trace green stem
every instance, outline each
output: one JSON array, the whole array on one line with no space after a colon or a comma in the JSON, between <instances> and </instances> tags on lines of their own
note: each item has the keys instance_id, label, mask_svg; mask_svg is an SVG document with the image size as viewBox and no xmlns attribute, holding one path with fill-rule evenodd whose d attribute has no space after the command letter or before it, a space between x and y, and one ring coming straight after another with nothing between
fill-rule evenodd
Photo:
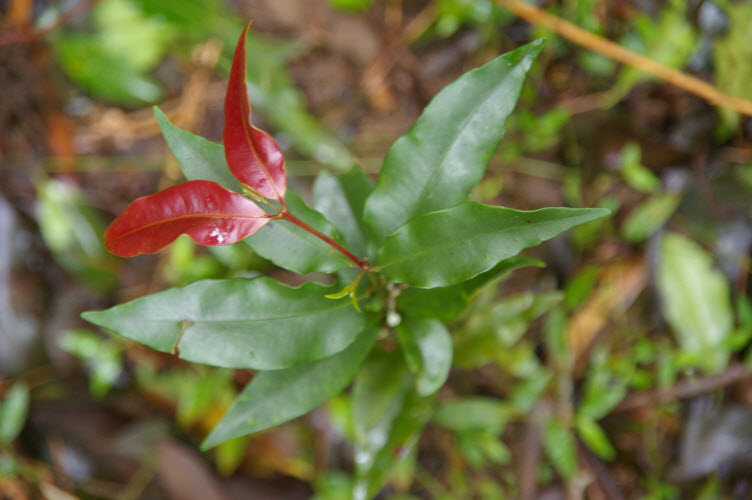
<instances>
[{"instance_id":1,"label":"green stem","mask_svg":"<svg viewBox=\"0 0 752 500\"><path fill-rule=\"evenodd\" d=\"M307 224L290 213L285 209L278 213L278 217L282 218L308 232L314 235L340 252L353 262L364 271L369 270L369 264L367 259L361 259L356 256L336 242L336 241Z\"/></svg>"}]
</instances>

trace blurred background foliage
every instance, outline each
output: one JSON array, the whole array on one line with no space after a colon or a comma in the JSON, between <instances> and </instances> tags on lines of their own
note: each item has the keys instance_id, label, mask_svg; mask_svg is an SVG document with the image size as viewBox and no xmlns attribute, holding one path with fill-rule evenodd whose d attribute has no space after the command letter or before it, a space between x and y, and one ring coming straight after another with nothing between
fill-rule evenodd
<instances>
[{"instance_id":1,"label":"blurred background foliage","mask_svg":"<svg viewBox=\"0 0 752 500\"><path fill-rule=\"evenodd\" d=\"M248 46L248 85L256 123L272 132L286 153L295 189L308 194L313 175L324 168L340 172L357 162L374 175L390 142L406 131L433 94L463 72L538 36L548 38L483 183L473 193L474 199L526 210L551 205L608 207L615 215L580 227L530 253L548 266L522 268L476 293L467 312L452 321L455 362L436 409L412 408L415 420L381 423L408 437L423 418L430 423L410 454L388 445L367 451L369 481L394 471L383 499L752 499L752 304L748 279L752 229L752 121L567 42L548 30L527 24L490 0L1 0L0 5L0 469L0 498L348 499L356 460L351 444L364 429L370 411L390 397L408 409L416 403L399 392L399 373L389 373L390 344L350 391L310 414L266 433L234 440L202 455L196 448L253 373L195 366L85 327L78 313L201 279L269 274L290 284L300 279L276 268L243 245L204 249L184 237L158 255L122 260L105 253L100 239L107 224L130 200L181 180L178 166L168 153L149 106L157 103L177 125L216 141L221 137L223 98L233 45L247 19L254 19ZM626 2L622 0L559 0L541 4L549 12L664 64L701 77L731 95L752 99L752 4L746 1L710 0Z\"/></svg>"}]
</instances>

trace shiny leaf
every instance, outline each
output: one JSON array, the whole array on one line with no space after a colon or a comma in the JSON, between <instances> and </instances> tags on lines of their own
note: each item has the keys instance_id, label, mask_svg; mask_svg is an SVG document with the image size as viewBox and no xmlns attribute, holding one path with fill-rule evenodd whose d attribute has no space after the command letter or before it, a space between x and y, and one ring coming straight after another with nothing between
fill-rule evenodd
<instances>
[{"instance_id":1,"label":"shiny leaf","mask_svg":"<svg viewBox=\"0 0 752 500\"><path fill-rule=\"evenodd\" d=\"M521 256L517 256L502 261L491 269L467 281L451 286L425 289L410 287L403 291L397 298L397 308L401 311L407 311L410 315L415 316L434 318L444 321L449 321L459 315L465 308L470 298L481 288L487 284L521 267L532 266L542 267L544 264L540 261Z\"/></svg>"},{"instance_id":2,"label":"shiny leaf","mask_svg":"<svg viewBox=\"0 0 752 500\"><path fill-rule=\"evenodd\" d=\"M504 132L505 122L515 105L526 74L543 44L540 40L501 56L481 67L464 74L434 97L413 127L393 144L385 157L376 188L366 202L365 220L371 231L374 243L377 247L384 238L417 216L456 205L467 200L469 192L481 179L488 163Z\"/></svg>"},{"instance_id":3,"label":"shiny leaf","mask_svg":"<svg viewBox=\"0 0 752 500\"><path fill-rule=\"evenodd\" d=\"M180 165L185 177L189 180L206 180L215 182L232 191L242 194L242 186L230 171L225 158L224 147L172 124L163 112L155 106L154 113L165 140L172 153Z\"/></svg>"},{"instance_id":4,"label":"shiny leaf","mask_svg":"<svg viewBox=\"0 0 752 500\"><path fill-rule=\"evenodd\" d=\"M446 327L439 321L433 319L419 318L406 318L396 328L399 340L406 352L415 352L417 371L416 390L420 396L428 396L434 393L444 384L451 368L452 356L452 339Z\"/></svg>"},{"instance_id":5,"label":"shiny leaf","mask_svg":"<svg viewBox=\"0 0 752 500\"><path fill-rule=\"evenodd\" d=\"M242 33L237 45L230 74L228 87L225 99L225 125L223 140L227 162L231 171L236 178L262 196L281 201L284 197L286 186L286 174L283 155L275 141L269 134L254 127L249 120L251 112L246 83L246 34L251 24L248 24Z\"/></svg>"},{"instance_id":6,"label":"shiny leaf","mask_svg":"<svg viewBox=\"0 0 752 500\"><path fill-rule=\"evenodd\" d=\"M328 358L283 370L266 371L258 373L246 387L201 446L206 449L238 436L249 434L272 427L297 417L318 406L326 400L344 389L350 382L373 345L376 336L377 328L369 327L346 349Z\"/></svg>"},{"instance_id":7,"label":"shiny leaf","mask_svg":"<svg viewBox=\"0 0 752 500\"><path fill-rule=\"evenodd\" d=\"M313 272L334 272L355 265L348 258L321 239L286 220L276 219L245 241L256 253L280 267L302 274ZM311 226L337 241L341 238L324 216L306 204L302 197L293 191L288 190L285 199L287 206L292 214Z\"/></svg>"},{"instance_id":8,"label":"shiny leaf","mask_svg":"<svg viewBox=\"0 0 752 500\"><path fill-rule=\"evenodd\" d=\"M181 358L191 361L226 367L266 370L283 369L321 359L341 351L352 342L365 326L364 316L356 312L348 301L332 301L323 296L330 290L312 281L294 289L264 276L256 279L207 280L149 295L104 311L90 311L83 314L85 320L163 352L177 352Z\"/></svg>"},{"instance_id":9,"label":"shiny leaf","mask_svg":"<svg viewBox=\"0 0 752 500\"><path fill-rule=\"evenodd\" d=\"M378 267L390 281L425 288L447 286L462 282L490 269L502 260L512 257L525 248L532 247L574 226L607 215L609 211L601 209L546 208L527 212L501 207L495 207L473 202L467 202L449 209L431 213L416 218L387 238L378 256Z\"/></svg>"},{"instance_id":10,"label":"shiny leaf","mask_svg":"<svg viewBox=\"0 0 752 500\"><path fill-rule=\"evenodd\" d=\"M320 212L342 233L346 247L357 255L362 256L366 255L365 231L362 225L363 212L365 200L373 189L373 183L359 168L353 167L350 171L344 174L335 176L323 170L317 177L313 187L313 207Z\"/></svg>"},{"instance_id":11,"label":"shiny leaf","mask_svg":"<svg viewBox=\"0 0 752 500\"><path fill-rule=\"evenodd\" d=\"M227 245L238 241L255 232L270 220L268 216L257 206L245 197L227 190L218 184L210 181L196 180L173 186L155 194L139 198L130 204L126 209L110 226L105 233L105 247L111 252L124 258L146 253L155 253L171 243L181 234L186 234L201 245Z\"/></svg>"}]
</instances>

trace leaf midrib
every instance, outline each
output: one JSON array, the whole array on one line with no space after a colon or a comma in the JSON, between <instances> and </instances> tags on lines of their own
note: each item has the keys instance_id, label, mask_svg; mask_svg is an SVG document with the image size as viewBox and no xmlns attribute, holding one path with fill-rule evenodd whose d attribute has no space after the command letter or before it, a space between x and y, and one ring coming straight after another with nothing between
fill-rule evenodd
<instances>
[{"instance_id":1,"label":"leaf midrib","mask_svg":"<svg viewBox=\"0 0 752 500\"><path fill-rule=\"evenodd\" d=\"M525 227L531 227L553 222L564 220L567 218L563 219L557 219L554 221L542 221L515 226L496 231L479 232L462 239L453 240L445 244L437 245L421 251L414 253L381 266L378 266L383 270L395 264L418 257L427 253L447 248L451 246L456 246L476 238L480 238L492 234L503 234L507 232Z\"/></svg>"},{"instance_id":2,"label":"leaf midrib","mask_svg":"<svg viewBox=\"0 0 752 500\"><path fill-rule=\"evenodd\" d=\"M146 321L157 323L174 323L191 322L191 324L218 324L225 323L229 324L246 323L283 320L328 313L346 307L350 307L350 301L344 301L344 304L328 308L318 308L314 310L304 311L298 313L280 316L250 319L223 320L193 319L151 319Z\"/></svg>"},{"instance_id":3,"label":"leaf midrib","mask_svg":"<svg viewBox=\"0 0 752 500\"><path fill-rule=\"evenodd\" d=\"M458 138L462 135L478 109L484 104L489 101L496 92L499 85L496 85L488 95L473 108L471 113L467 115L460 125L455 136L452 139L449 145L442 154L437 166L429 176L424 184L411 209L408 219L409 220L414 216L416 207L420 205L424 199L428 186L433 184L434 179L443 166L448 155L455 147L458 142ZM507 81L505 76L504 81Z\"/></svg>"},{"instance_id":4,"label":"leaf midrib","mask_svg":"<svg viewBox=\"0 0 752 500\"><path fill-rule=\"evenodd\" d=\"M242 214L188 214L152 222L141 226L140 226L114 238L115 241L128 237L140 231L164 224L168 224L179 220L190 219L255 219L270 218L269 215L254 216Z\"/></svg>"}]
</instances>

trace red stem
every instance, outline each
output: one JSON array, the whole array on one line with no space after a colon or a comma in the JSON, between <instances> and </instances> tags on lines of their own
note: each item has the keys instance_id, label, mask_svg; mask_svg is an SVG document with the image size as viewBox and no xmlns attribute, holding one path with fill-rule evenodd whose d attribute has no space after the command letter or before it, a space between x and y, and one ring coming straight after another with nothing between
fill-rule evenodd
<instances>
[{"instance_id":1,"label":"red stem","mask_svg":"<svg viewBox=\"0 0 752 500\"><path fill-rule=\"evenodd\" d=\"M367 260L362 260L343 247L331 238L317 230L288 212L287 210L283 209L279 214L279 216L306 231L316 236L340 252L357 265L364 271L368 270L369 266Z\"/></svg>"}]
</instances>

